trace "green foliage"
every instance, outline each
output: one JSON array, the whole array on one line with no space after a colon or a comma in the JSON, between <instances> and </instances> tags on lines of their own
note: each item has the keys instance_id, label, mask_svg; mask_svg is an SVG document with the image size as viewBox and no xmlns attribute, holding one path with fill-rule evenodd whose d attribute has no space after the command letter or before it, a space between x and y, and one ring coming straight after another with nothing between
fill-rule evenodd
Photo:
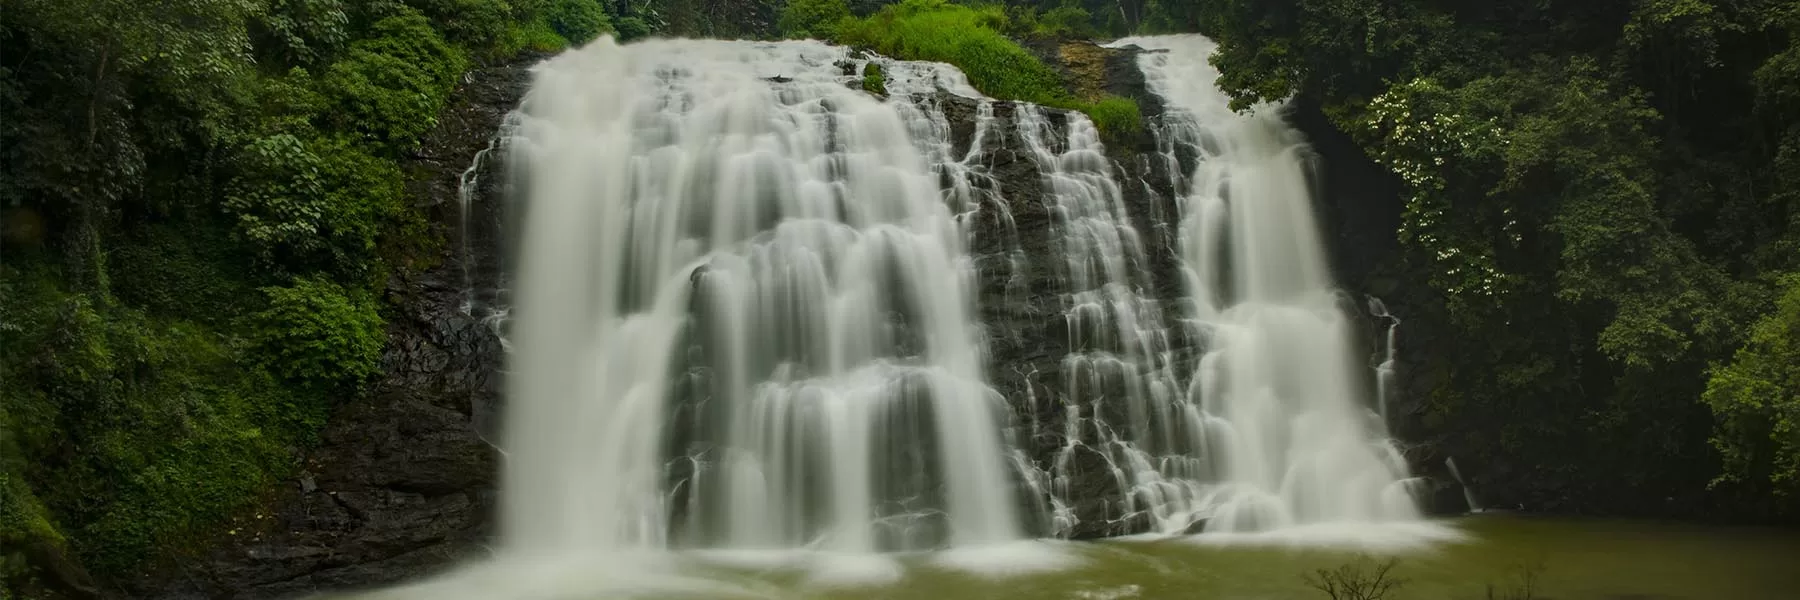
<instances>
[{"instance_id":1,"label":"green foliage","mask_svg":"<svg viewBox=\"0 0 1800 600\"><path fill-rule=\"evenodd\" d=\"M17 555L21 545L47 541L70 550L104 582L213 534L294 467L295 451L311 443L332 404L376 369L383 333L374 298L392 265L411 265L431 243L419 211L408 206L401 162L430 128L471 59L493 60L526 47L549 52L567 45L551 26L555 3L545 0L177 0L146 6L119 0L8 0L0 27L0 153L0 210L6 211L0 279L0 499L0 589L41 578L39 557ZM563 13L562 25L591 26L598 11Z\"/></svg>"},{"instance_id":2,"label":"green foliage","mask_svg":"<svg viewBox=\"0 0 1800 600\"><path fill-rule=\"evenodd\" d=\"M22 478L24 464L16 464L19 455L9 451L0 457L9 457L8 464L0 464L0 598L10 598L8 591L28 597L32 589L44 587L29 564L28 551L34 546L66 547L67 541L51 522L51 518L47 510ZM0 433L10 432L4 423L6 409L0 406Z\"/></svg>"},{"instance_id":3,"label":"green foliage","mask_svg":"<svg viewBox=\"0 0 1800 600\"><path fill-rule=\"evenodd\" d=\"M827 39L832 36L838 23L851 17L851 13L845 0L789 0L781 10L778 26L783 36L789 38L814 38Z\"/></svg>"},{"instance_id":4,"label":"green foliage","mask_svg":"<svg viewBox=\"0 0 1800 600\"><path fill-rule=\"evenodd\" d=\"M395 156L412 149L420 136L436 126L436 115L466 64L461 53L446 42L423 17L416 16L388 17L373 25L372 37L352 43L344 59L332 65L321 83L324 94L333 107L326 120L333 129L358 132L368 142Z\"/></svg>"},{"instance_id":5,"label":"green foliage","mask_svg":"<svg viewBox=\"0 0 1800 600\"><path fill-rule=\"evenodd\" d=\"M320 159L308 150L300 140L291 135L279 134L253 141L238 153L235 165L240 176L224 200L224 208L238 218L240 231L253 244L262 248L266 258L272 256L281 248L292 247L297 251L305 251L318 244L319 222L325 217L324 186Z\"/></svg>"},{"instance_id":6,"label":"green foliage","mask_svg":"<svg viewBox=\"0 0 1800 600\"><path fill-rule=\"evenodd\" d=\"M565 49L571 44L565 39L544 19L538 19L531 22L522 24L511 29L501 53L510 55L526 51L544 53L552 53Z\"/></svg>"},{"instance_id":7,"label":"green foliage","mask_svg":"<svg viewBox=\"0 0 1800 600\"><path fill-rule=\"evenodd\" d=\"M419 23L420 30L405 32L409 36L417 36L419 31L441 32L442 38L479 56L488 56L492 49L502 47L512 23L517 22L506 0L404 0L430 21ZM393 31L382 31L382 27L378 22L375 37L394 37Z\"/></svg>"},{"instance_id":8,"label":"green foliage","mask_svg":"<svg viewBox=\"0 0 1800 600\"><path fill-rule=\"evenodd\" d=\"M628 16L616 20L618 39L622 42L626 42L647 37L656 32L657 28L646 18L637 16Z\"/></svg>"},{"instance_id":9,"label":"green foliage","mask_svg":"<svg viewBox=\"0 0 1800 600\"><path fill-rule=\"evenodd\" d=\"M258 369L246 369L229 341L192 322L153 317L132 309L104 307L59 288L54 271L23 272L9 267L1 273L11 326L0 333L0 373L10 385L0 392L11 453L23 458L23 466L4 465L23 479L48 511L31 522L40 536L46 526L57 528L91 569L114 573L136 564L158 547L186 543L208 525L251 503L264 485L291 465L288 445L303 444L322 421L326 405L318 396L285 390Z\"/></svg>"},{"instance_id":10,"label":"green foliage","mask_svg":"<svg viewBox=\"0 0 1800 600\"><path fill-rule=\"evenodd\" d=\"M834 40L840 44L870 48L879 53L902 59L940 61L958 66L968 77L973 86L989 96L1087 112L1102 132L1110 136L1135 134L1142 126L1137 103L1124 98L1075 99L1056 71L1000 32L1010 27L1009 19L1001 5L963 6L936 0L908 0L888 7L866 19L851 19L840 22Z\"/></svg>"},{"instance_id":11,"label":"green foliage","mask_svg":"<svg viewBox=\"0 0 1800 600\"><path fill-rule=\"evenodd\" d=\"M1098 30L1094 25L1092 15L1085 9L1077 5L1066 4L1043 13L1036 18L1036 34L1040 36L1062 38L1089 38L1098 35Z\"/></svg>"},{"instance_id":12,"label":"green foliage","mask_svg":"<svg viewBox=\"0 0 1800 600\"><path fill-rule=\"evenodd\" d=\"M322 270L350 278L365 278L377 271L373 262L377 239L384 226L400 218L403 211L402 175L393 164L370 155L355 144L342 140L314 142L310 147L289 135L281 134L254 141L237 156L238 177L229 187L222 207L238 219L238 230L265 266L274 272Z\"/></svg>"},{"instance_id":13,"label":"green foliage","mask_svg":"<svg viewBox=\"0 0 1800 600\"><path fill-rule=\"evenodd\" d=\"M1144 120L1139 106L1135 100L1111 95L1098 101L1080 103L1078 109L1086 113L1093 121L1098 129L1105 134L1115 138L1134 135L1142 132Z\"/></svg>"},{"instance_id":14,"label":"green foliage","mask_svg":"<svg viewBox=\"0 0 1800 600\"><path fill-rule=\"evenodd\" d=\"M120 234L108 250L115 296L123 304L142 308L149 314L188 320L212 326L225 326L242 312L245 298L254 297L254 286L248 277L257 271L255 262L242 248L229 227L215 219L195 220L172 220L140 224Z\"/></svg>"},{"instance_id":15,"label":"green foliage","mask_svg":"<svg viewBox=\"0 0 1800 600\"><path fill-rule=\"evenodd\" d=\"M377 371L385 334L373 297L362 290L345 288L327 280L301 277L288 286L261 288L269 303L268 308L254 315L250 334L260 361L268 370L289 380L320 388L359 383Z\"/></svg>"},{"instance_id":16,"label":"green foliage","mask_svg":"<svg viewBox=\"0 0 1800 600\"><path fill-rule=\"evenodd\" d=\"M599 0L552 0L546 14L547 22L555 32L570 43L577 45L584 44L612 30L612 25L601 7Z\"/></svg>"},{"instance_id":17,"label":"green foliage","mask_svg":"<svg viewBox=\"0 0 1800 600\"><path fill-rule=\"evenodd\" d=\"M255 46L264 49L263 53L273 59L291 65L310 65L331 56L348 41L350 21L342 0L272 0L254 30L260 37Z\"/></svg>"},{"instance_id":18,"label":"green foliage","mask_svg":"<svg viewBox=\"0 0 1800 600\"><path fill-rule=\"evenodd\" d=\"M1729 363L1713 370L1703 397L1719 420L1712 443L1724 457L1725 470L1717 481L1740 483L1759 488L1765 487L1790 500L1800 495L1800 275L1788 275L1779 282L1784 291L1774 309L1753 325L1747 343L1737 351Z\"/></svg>"},{"instance_id":19,"label":"green foliage","mask_svg":"<svg viewBox=\"0 0 1800 600\"><path fill-rule=\"evenodd\" d=\"M1670 504L1631 506L1634 511L1696 510L1713 500L1737 516L1800 516L1748 496L1699 500L1720 467L1705 450L1712 419L1700 397L1707 384L1705 365L1727 359L1744 341L1744 326L1760 314L1761 280L1800 261L1800 144L1800 53L1795 53L1800 7L1785 1L1648 0L1625 3L1417 3L1394 0L1222 1L1194 5L1195 19L1220 46L1212 59L1238 109L1292 96L1320 109L1404 186L1400 254L1391 268L1428 283L1432 298L1415 299L1420 322L1443 318L1447 337L1481 341L1444 357L1432 406L1438 426L1452 428L1458 455L1508 462L1533 475L1490 484L1544 509L1579 504L1585 510L1621 510L1627 503L1607 489L1653 489ZM1722 434L1730 448L1752 448L1736 433Z\"/></svg>"},{"instance_id":20,"label":"green foliage","mask_svg":"<svg viewBox=\"0 0 1800 600\"><path fill-rule=\"evenodd\" d=\"M972 86L995 98L1022 100L1051 106L1071 101L1058 73L1026 50L1000 33L1006 22L1004 13L997 10L978 10L937 0L908 0L888 7L867 19L846 21L838 28L835 39L840 44L867 47L879 53L903 59L940 61L957 65L969 78Z\"/></svg>"}]
</instances>

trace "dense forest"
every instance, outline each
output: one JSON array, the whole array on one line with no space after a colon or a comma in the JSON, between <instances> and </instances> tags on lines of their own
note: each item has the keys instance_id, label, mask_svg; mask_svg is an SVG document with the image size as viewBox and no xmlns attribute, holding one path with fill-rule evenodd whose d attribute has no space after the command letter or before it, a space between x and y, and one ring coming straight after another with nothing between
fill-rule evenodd
<instances>
[{"instance_id":1,"label":"dense forest","mask_svg":"<svg viewBox=\"0 0 1800 600\"><path fill-rule=\"evenodd\" d=\"M42 591L49 571L87 570L98 580L125 577L255 509L268 486L291 473L330 413L379 370L391 280L427 265L442 237L405 197L409 161L468 68L559 50L601 36L819 37L897 57L956 63L985 94L1086 111L1110 134L1144 126L1132 100L1071 90L1021 42L1199 30L1220 43L1221 84L1247 109L1282 98L1323 114L1405 189L1399 253L1370 278L1374 293L1405 295L1451 344L1410 374L1429 389L1422 427L1446 435L1447 452L1490 466L1520 505L1549 511L1793 521L1800 510L1800 0L1056 0L956 3L932 0L176 0L150 8L117 0L0 0L0 598Z\"/></svg>"},{"instance_id":2,"label":"dense forest","mask_svg":"<svg viewBox=\"0 0 1800 600\"><path fill-rule=\"evenodd\" d=\"M1515 466L1510 481L1533 481L1518 503L1561 511L1793 519L1800 511L1800 312L1800 43L1800 2L1667 0L1612 2L1299 1L1226 0L1198 3L1192 19L1222 46L1213 60L1223 73L1221 85L1243 105L1293 96L1313 105L1404 183L1405 206L1399 236L1407 255L1395 276L1428 282L1437 314L1412 316L1443 324L1459 342L1421 375L1433 383L1426 417L1437 429L1457 432L1459 455L1504 458Z\"/></svg>"}]
</instances>

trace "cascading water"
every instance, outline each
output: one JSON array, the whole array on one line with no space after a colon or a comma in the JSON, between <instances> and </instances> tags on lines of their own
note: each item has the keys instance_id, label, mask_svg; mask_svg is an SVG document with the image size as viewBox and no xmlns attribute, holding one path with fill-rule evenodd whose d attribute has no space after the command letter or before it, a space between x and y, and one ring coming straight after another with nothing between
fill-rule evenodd
<instances>
[{"instance_id":1,"label":"cascading water","mask_svg":"<svg viewBox=\"0 0 1800 600\"><path fill-rule=\"evenodd\" d=\"M844 49L810 41L767 43L669 39L619 47L606 40L542 64L522 110L512 154L525 223L514 317L501 527L506 547L548 556L644 548L805 549L851 554L989 545L1023 538L1015 493L1019 478L1003 457L1002 400L984 381L980 327L972 320L971 264L962 217L980 208L966 156L953 156L945 117L930 99L941 91L976 96L955 70L944 65L881 60L894 96L885 102L851 86L864 61Z\"/></svg>"},{"instance_id":2,"label":"cascading water","mask_svg":"<svg viewBox=\"0 0 1800 600\"><path fill-rule=\"evenodd\" d=\"M1151 283L1149 255L1125 205L1121 190L1093 123L1078 113L1068 115L1067 137L1058 140L1042 108L1022 105L1018 110L1019 137L1043 176L1046 202L1064 255L1058 270L1070 353L1062 360L1066 446L1053 458L1051 472L1056 503L1065 506L1078 501L1069 487L1076 453L1088 448L1102 455L1122 493L1107 511L1121 520L1141 515L1149 518L1156 529L1181 531L1196 517L1189 501L1201 492L1199 482L1207 478L1203 461L1207 448L1187 442L1198 439L1177 398L1182 380L1172 364L1176 354L1159 300L1143 295Z\"/></svg>"},{"instance_id":3,"label":"cascading water","mask_svg":"<svg viewBox=\"0 0 1800 600\"><path fill-rule=\"evenodd\" d=\"M1167 329L1130 294L1118 291L1082 300L1087 288L1123 290L1130 274L1074 283L1076 331L1111 339L1117 348L1098 356L1078 347L1071 359L1073 385L1099 385L1090 398L1126 403L1125 423L1108 423L1096 404L1090 438L1103 445L1120 478L1127 506L1150 513L1154 528L1166 532L1201 529L1210 533L1267 531L1309 524L1408 521L1419 517L1404 462L1386 437L1386 427L1368 399L1367 378L1353 349L1357 328L1332 285L1309 194L1304 141L1266 105L1250 116L1232 111L1207 60L1214 44L1198 35L1122 39L1113 45L1149 48L1139 61L1151 88L1169 107L1156 134L1170 165L1178 165L1172 191L1179 200L1182 269L1188 289L1187 335L1199 343L1197 360L1173 359ZM1128 243L1119 257L1142 255Z\"/></svg>"}]
</instances>

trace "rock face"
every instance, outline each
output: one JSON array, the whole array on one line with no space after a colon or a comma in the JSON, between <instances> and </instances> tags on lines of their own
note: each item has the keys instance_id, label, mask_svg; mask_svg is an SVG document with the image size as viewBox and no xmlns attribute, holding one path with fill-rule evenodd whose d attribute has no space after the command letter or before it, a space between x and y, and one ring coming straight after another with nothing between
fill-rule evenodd
<instances>
[{"instance_id":1,"label":"rock face","mask_svg":"<svg viewBox=\"0 0 1800 600\"><path fill-rule=\"evenodd\" d=\"M417 177L411 194L450 240L432 268L389 282L388 297L392 307L383 378L366 394L339 407L297 477L282 484L266 504L270 511L242 523L205 555L180 559L160 574L131 584L127 597L198 598L268 598L389 583L424 575L481 553L481 543L490 535L498 454L480 433L498 401L501 348L493 327L465 309L467 283L492 290L499 253L489 228L459 228L463 213L457 194L465 173L527 90L531 59L472 72L412 164ZM492 182L469 214L497 223ZM496 171L490 161L477 174Z\"/></svg>"}]
</instances>

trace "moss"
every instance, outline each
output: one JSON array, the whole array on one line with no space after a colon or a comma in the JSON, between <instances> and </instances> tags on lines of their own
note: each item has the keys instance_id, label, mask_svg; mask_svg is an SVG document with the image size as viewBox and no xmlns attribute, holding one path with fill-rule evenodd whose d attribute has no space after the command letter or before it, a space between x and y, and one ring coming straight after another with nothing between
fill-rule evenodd
<instances>
[{"instance_id":1,"label":"moss","mask_svg":"<svg viewBox=\"0 0 1800 600\"><path fill-rule=\"evenodd\" d=\"M1108 50L1089 42L1067 42L1057 45L1057 53L1061 63L1071 76L1069 82L1077 97L1090 101L1097 101L1109 95L1105 92L1106 76L1105 68Z\"/></svg>"},{"instance_id":2,"label":"moss","mask_svg":"<svg viewBox=\"0 0 1800 600\"><path fill-rule=\"evenodd\" d=\"M861 85L863 90L879 97L884 97L888 95L885 76L879 64L871 62L866 64L863 70Z\"/></svg>"}]
</instances>

